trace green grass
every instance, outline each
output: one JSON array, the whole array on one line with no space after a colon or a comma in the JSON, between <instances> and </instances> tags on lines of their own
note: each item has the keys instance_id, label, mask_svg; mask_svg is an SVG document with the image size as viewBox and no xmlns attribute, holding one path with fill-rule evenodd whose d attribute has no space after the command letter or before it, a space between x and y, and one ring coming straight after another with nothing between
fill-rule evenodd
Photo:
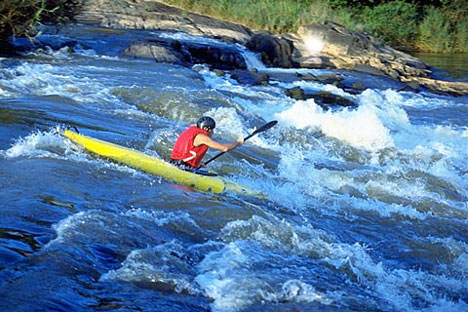
<instances>
[{"instance_id":1,"label":"green grass","mask_svg":"<svg viewBox=\"0 0 468 312\"><path fill-rule=\"evenodd\" d=\"M267 30L277 33L283 33L296 31L299 26L312 21L317 22L323 21L328 18L329 10L329 6L323 0L312 0L306 1L294 0L209 0L165 0L161 2L201 14L207 15L229 21L243 24L251 28Z\"/></svg>"}]
</instances>

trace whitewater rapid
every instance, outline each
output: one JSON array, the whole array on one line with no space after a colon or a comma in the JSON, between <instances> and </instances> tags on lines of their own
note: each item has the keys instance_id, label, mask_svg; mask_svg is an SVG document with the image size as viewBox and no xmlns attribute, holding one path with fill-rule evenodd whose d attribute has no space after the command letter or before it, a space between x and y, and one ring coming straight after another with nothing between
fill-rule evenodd
<instances>
[{"instance_id":1,"label":"whitewater rapid","mask_svg":"<svg viewBox=\"0 0 468 312\"><path fill-rule=\"evenodd\" d=\"M0 255L4 290L2 308L37 308L64 310L70 307L65 301L85 311L101 306L108 310L164 311L170 306L178 311L272 311L276 308L307 310L460 311L468 310L468 140L467 99L435 94L425 91L417 93L391 88L370 88L355 95L334 86L308 81L283 81L276 77L269 86L247 86L198 64L195 69L138 60L130 60L88 49L75 49L75 51L38 49L19 59L0 58L0 183L3 187L0 208L2 237ZM232 194L217 196L188 190L160 178L90 155L53 132L57 123L75 125L82 133L167 158L178 133L203 114L217 119L216 139L230 140L247 135L266 122L277 119L279 124L209 165L223 175L269 196L265 201ZM287 97L285 90L298 86L310 92L326 91L356 103L357 107L324 109L312 99L301 101ZM259 72L291 74L292 70L259 68ZM260 63L256 55L246 52L250 66ZM365 74L355 74L357 79L372 79ZM179 34L180 40L193 39Z\"/></svg>"}]
</instances>

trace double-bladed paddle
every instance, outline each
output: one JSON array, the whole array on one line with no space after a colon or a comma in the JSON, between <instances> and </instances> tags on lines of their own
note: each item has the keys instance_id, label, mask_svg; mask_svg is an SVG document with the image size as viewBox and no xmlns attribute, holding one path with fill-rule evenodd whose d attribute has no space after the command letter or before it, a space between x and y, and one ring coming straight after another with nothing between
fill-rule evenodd
<instances>
[{"instance_id":1,"label":"double-bladed paddle","mask_svg":"<svg viewBox=\"0 0 468 312\"><path fill-rule=\"evenodd\" d=\"M271 128L278 123L276 122L278 121L274 120L264 125L256 130L251 134L244 138L244 142L253 136L257 134L265 131ZM225 153L227 152L222 152L216 155L212 158L205 162L205 165L213 161Z\"/></svg>"}]
</instances>

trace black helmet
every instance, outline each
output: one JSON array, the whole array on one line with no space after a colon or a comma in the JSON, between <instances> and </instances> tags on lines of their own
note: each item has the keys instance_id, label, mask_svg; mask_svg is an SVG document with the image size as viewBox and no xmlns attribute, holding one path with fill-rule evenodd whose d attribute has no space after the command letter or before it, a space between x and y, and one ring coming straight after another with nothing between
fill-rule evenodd
<instances>
[{"instance_id":1,"label":"black helmet","mask_svg":"<svg viewBox=\"0 0 468 312\"><path fill-rule=\"evenodd\" d=\"M197 127L201 129L205 128L209 128L211 130L215 128L216 126L216 124L213 118L206 116L202 116L197 122Z\"/></svg>"}]
</instances>

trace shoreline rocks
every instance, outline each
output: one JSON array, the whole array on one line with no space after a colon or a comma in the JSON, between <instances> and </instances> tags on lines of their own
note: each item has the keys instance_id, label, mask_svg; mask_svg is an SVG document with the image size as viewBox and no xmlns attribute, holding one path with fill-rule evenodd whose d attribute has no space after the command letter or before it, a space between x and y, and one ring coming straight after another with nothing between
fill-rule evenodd
<instances>
[{"instance_id":1,"label":"shoreline rocks","mask_svg":"<svg viewBox=\"0 0 468 312\"><path fill-rule=\"evenodd\" d=\"M362 72L377 76L386 77L405 84L412 90L418 90L422 87L437 92L460 96L468 96L468 83L443 81L431 78L432 72L431 68L421 60L382 44L376 38L350 30L336 23L314 24L303 26L294 34L273 35L263 31L255 32L244 26L192 13L152 0L83 0L83 10L76 18L79 23L90 24L113 29L136 29L152 31L182 32L191 35L217 39L228 42L241 44L260 55L265 66L287 68L339 69ZM184 65L196 62L212 64L214 68L230 70L237 69L246 69L246 64L239 52L228 48L211 47L183 42L156 39L148 33L148 40L138 40L123 48L123 54L132 57L152 58L158 62L166 62ZM266 78L257 77L263 84ZM254 81L251 76L247 81ZM364 89L360 85L358 89Z\"/></svg>"},{"instance_id":2,"label":"shoreline rocks","mask_svg":"<svg viewBox=\"0 0 468 312\"><path fill-rule=\"evenodd\" d=\"M190 66L196 64L211 64L213 68L222 70L247 69L246 62L238 50L227 46L222 46L211 45L187 41L181 41L169 38L154 38L142 41L138 41L130 44L121 54L128 57L153 59L157 62L163 62L181 65Z\"/></svg>"}]
</instances>

